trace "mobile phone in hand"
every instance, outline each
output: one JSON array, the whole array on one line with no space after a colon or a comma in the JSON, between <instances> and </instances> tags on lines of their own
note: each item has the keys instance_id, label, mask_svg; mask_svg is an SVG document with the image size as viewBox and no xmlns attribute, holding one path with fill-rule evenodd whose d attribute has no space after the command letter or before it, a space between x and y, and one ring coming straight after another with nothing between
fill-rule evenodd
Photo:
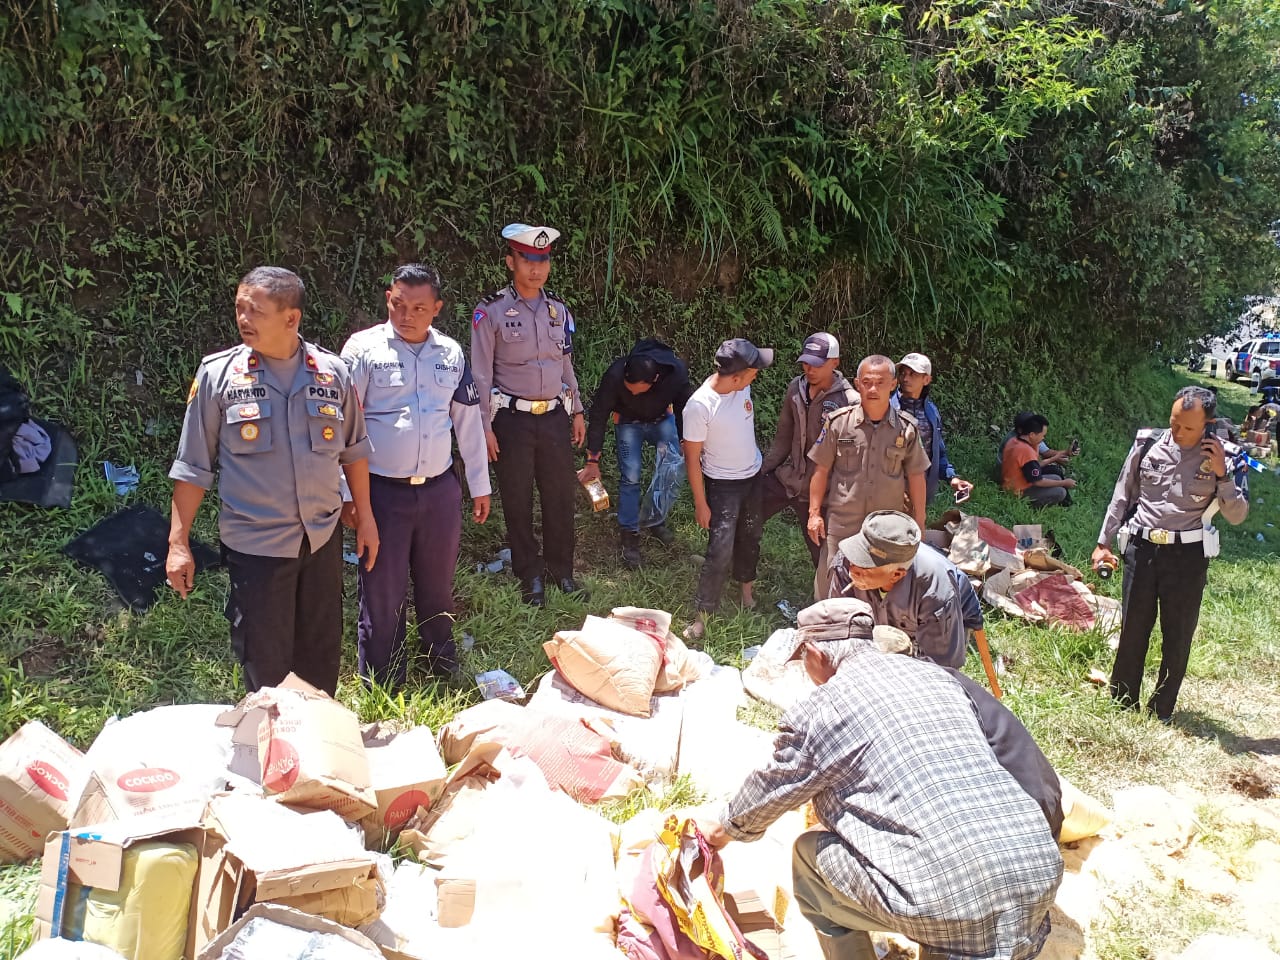
<instances>
[{"instance_id":1,"label":"mobile phone in hand","mask_svg":"<svg viewBox=\"0 0 1280 960\"><path fill-rule=\"evenodd\" d=\"M954 502L958 504L966 502L970 497L972 488L967 486L957 489L955 492L955 498Z\"/></svg>"},{"instance_id":2,"label":"mobile phone in hand","mask_svg":"<svg viewBox=\"0 0 1280 960\"><path fill-rule=\"evenodd\" d=\"M1073 438L1070 445L1069 452L1071 456L1079 455L1081 448L1080 440L1076 438Z\"/></svg>"}]
</instances>

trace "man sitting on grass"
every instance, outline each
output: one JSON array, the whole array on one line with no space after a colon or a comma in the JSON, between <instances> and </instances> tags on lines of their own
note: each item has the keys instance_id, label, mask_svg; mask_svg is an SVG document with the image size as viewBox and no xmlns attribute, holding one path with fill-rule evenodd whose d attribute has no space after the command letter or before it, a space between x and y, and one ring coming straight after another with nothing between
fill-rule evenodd
<instances>
[{"instance_id":1,"label":"man sitting on grass","mask_svg":"<svg viewBox=\"0 0 1280 960\"><path fill-rule=\"evenodd\" d=\"M1048 420L1042 414L1020 414L1015 424L1015 436L1006 443L1002 455L1002 488L1025 498L1034 506L1041 507L1053 504L1066 506L1071 504L1069 491L1077 485L1074 479L1049 475L1039 460L1039 450L1047 432Z\"/></svg>"}]
</instances>

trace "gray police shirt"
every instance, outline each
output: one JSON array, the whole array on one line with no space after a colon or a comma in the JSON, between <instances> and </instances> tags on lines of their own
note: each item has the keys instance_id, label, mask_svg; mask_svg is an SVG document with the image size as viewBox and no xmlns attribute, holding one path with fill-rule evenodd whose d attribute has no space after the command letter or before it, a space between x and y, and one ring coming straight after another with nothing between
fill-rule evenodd
<instances>
[{"instance_id":1,"label":"gray police shirt","mask_svg":"<svg viewBox=\"0 0 1280 960\"><path fill-rule=\"evenodd\" d=\"M467 471L467 482L472 497L491 495L491 488L479 393L460 344L432 328L423 344L407 344L388 321L351 335L340 353L352 375L354 386L362 399L365 420L374 449L369 459L371 473L395 478L439 476L453 464L451 431L455 434Z\"/></svg>"},{"instance_id":2,"label":"gray police shirt","mask_svg":"<svg viewBox=\"0 0 1280 960\"><path fill-rule=\"evenodd\" d=\"M552 400L560 395L564 383L571 392L576 413L582 410L578 384L572 363L572 341L575 330L574 317L566 304L550 291L542 290L534 300L525 300L510 285L482 299L473 312L471 351L472 368L480 396L480 405L487 425L490 414L490 389L495 387L507 395L526 400Z\"/></svg>"},{"instance_id":3,"label":"gray police shirt","mask_svg":"<svg viewBox=\"0 0 1280 960\"><path fill-rule=\"evenodd\" d=\"M256 352L244 344L204 357L192 383L177 454L168 476L211 490L217 472L220 499L219 528L221 541L237 552L269 557L298 557L305 534L314 553L327 543L338 525L341 503L339 490L340 466L368 457L372 449L350 373L340 357L302 340L303 360L290 384L280 383Z\"/></svg>"},{"instance_id":4,"label":"gray police shirt","mask_svg":"<svg viewBox=\"0 0 1280 960\"><path fill-rule=\"evenodd\" d=\"M1144 457L1141 450L1153 430L1139 432L1120 473L1097 542L1105 545L1111 542L1131 506L1135 507L1130 523L1135 527L1173 531L1195 530L1202 525L1202 515L1216 496L1223 517L1231 524L1239 524L1248 516L1249 504L1229 468L1225 478L1217 480L1208 459L1199 444L1187 451L1176 445L1169 430L1163 430Z\"/></svg>"}]
</instances>

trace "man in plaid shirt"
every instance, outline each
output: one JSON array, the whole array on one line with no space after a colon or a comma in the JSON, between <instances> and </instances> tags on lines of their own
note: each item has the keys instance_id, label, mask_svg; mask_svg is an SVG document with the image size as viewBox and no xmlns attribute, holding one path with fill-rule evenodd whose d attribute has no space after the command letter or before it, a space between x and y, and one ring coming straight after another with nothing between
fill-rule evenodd
<instances>
[{"instance_id":1,"label":"man in plaid shirt","mask_svg":"<svg viewBox=\"0 0 1280 960\"><path fill-rule=\"evenodd\" d=\"M772 764L750 776L707 837L713 846L757 839L782 814L812 800L823 829L804 833L796 842L793 859L794 891L799 908L815 927L827 960L875 960L869 930L897 930L922 944L921 960L956 957L1020 960L1038 955L1050 930L1048 913L1062 876L1063 862L1044 811L995 758L974 706L961 684L942 667L876 649L868 636L805 647L805 664L819 688L782 717Z\"/></svg>"}]
</instances>

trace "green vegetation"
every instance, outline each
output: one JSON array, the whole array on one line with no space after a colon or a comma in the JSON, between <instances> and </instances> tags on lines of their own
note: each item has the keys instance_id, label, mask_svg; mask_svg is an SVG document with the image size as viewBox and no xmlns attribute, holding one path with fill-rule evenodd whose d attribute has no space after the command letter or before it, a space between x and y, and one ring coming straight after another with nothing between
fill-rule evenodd
<instances>
[{"instance_id":1,"label":"green vegetation","mask_svg":"<svg viewBox=\"0 0 1280 960\"><path fill-rule=\"evenodd\" d=\"M81 448L74 506L67 512L0 504L0 735L36 717L84 747L109 716L161 703L235 700L239 686L226 641L224 573L203 576L189 602L167 596L143 617L122 610L101 579L76 567L58 551L71 538L128 501L165 507L184 396L200 356L235 340L229 310L235 279L261 261L297 267L311 288L306 335L331 349L381 314L381 282L400 259L433 259L448 277L445 330L464 339L475 299L504 280L497 234L506 221L547 222L566 231L552 281L579 315L576 364L587 388L638 334L662 335L705 373L716 343L732 333L792 351L813 328L835 331L847 353L925 349L934 359L953 460L978 486L970 508L1006 523L1048 522L1073 561L1084 563L1134 426L1163 423L1179 376L1150 363L1232 323L1240 297L1267 291L1280 271L1269 229L1280 217L1277 99L1280 0L971 2L567 0L552 4L482 0L246 0L0 1L0 358L30 385L38 412L68 424ZM1248 762L1248 737L1276 728L1280 591L1275 569L1280 484L1271 475L1254 478L1254 509L1243 529L1225 529L1175 729L1116 712L1084 675L1111 662L1104 639L995 620L993 646L1011 660L1006 697L1068 776L1105 797L1119 783L1189 778L1226 787ZM553 594L545 612L522 607L511 579L474 572L502 545L501 514L464 534L458 629L476 636L472 669L507 668L528 686L547 666L539 645L554 631L619 603L657 603L685 616L703 540L686 502L676 509L677 548L667 557L646 542L646 569L631 574L617 562L612 520L579 508L579 567L594 592L588 605ZM1077 506L1040 516L995 490L987 477L995 442L1014 412L1031 406L1051 417L1050 439L1082 438ZM711 623L707 650L730 664L782 622L771 603L806 596L810 568L797 527L774 520L766 536L757 611L726 605ZM396 717L437 726L476 697L415 678L396 694L344 681L339 695L365 719ZM25 913L35 875L30 867L0 869L0 899ZM767 437L788 372L769 371L757 387L759 425ZM143 482L123 501L102 477L100 461L137 464ZM0 956L15 954L27 929L0 916ZM635 796L614 811L695 799L684 785L663 797ZM346 592L348 665L354 662L354 578ZM1239 419L1245 392L1223 385L1227 410ZM213 510L204 509L196 534L216 540ZM775 715L755 708L745 718L767 728ZM604 479L617 489L610 440Z\"/></svg>"}]
</instances>

